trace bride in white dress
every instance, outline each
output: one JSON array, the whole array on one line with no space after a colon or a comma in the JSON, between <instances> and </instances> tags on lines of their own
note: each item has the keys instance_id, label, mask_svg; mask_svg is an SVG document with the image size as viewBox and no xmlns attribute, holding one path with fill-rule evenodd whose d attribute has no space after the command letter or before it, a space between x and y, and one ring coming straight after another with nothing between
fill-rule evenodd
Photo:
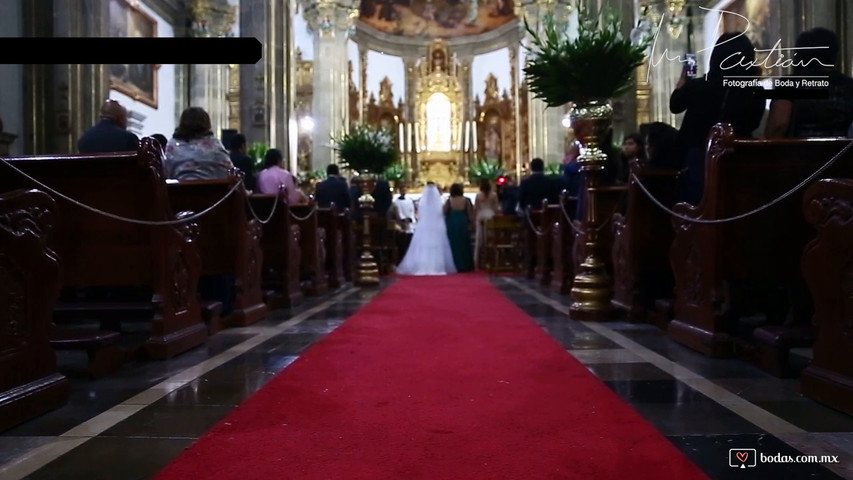
<instances>
[{"instance_id":1,"label":"bride in white dress","mask_svg":"<svg viewBox=\"0 0 853 480\"><path fill-rule=\"evenodd\" d=\"M428 184L418 204L418 224L406 254L396 270L399 275L441 275L456 273L456 269L447 233L440 192L434 184Z\"/></svg>"}]
</instances>

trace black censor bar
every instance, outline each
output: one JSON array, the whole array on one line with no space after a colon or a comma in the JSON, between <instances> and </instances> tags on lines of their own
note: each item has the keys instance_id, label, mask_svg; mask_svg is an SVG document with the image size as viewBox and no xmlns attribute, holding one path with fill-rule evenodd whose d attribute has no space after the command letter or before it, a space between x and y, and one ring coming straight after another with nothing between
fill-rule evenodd
<instances>
[{"instance_id":1,"label":"black censor bar","mask_svg":"<svg viewBox=\"0 0 853 480\"><path fill-rule=\"evenodd\" d=\"M252 37L234 37L200 38L170 37L143 38L135 37L70 37L34 38L6 37L0 39L0 64L255 64L262 59L263 47L259 40Z\"/></svg>"}]
</instances>

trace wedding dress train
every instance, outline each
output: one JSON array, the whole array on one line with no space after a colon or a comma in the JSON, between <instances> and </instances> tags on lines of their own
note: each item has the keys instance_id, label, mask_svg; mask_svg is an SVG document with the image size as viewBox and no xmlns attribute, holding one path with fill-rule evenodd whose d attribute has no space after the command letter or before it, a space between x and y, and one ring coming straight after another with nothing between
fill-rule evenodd
<instances>
[{"instance_id":1,"label":"wedding dress train","mask_svg":"<svg viewBox=\"0 0 853 480\"><path fill-rule=\"evenodd\" d=\"M441 202L441 196L436 186L428 185L418 204L418 224L406 254L397 269L397 274L422 276L429 275L443 275L457 272L453 259L452 252L447 234L446 225Z\"/></svg>"}]
</instances>

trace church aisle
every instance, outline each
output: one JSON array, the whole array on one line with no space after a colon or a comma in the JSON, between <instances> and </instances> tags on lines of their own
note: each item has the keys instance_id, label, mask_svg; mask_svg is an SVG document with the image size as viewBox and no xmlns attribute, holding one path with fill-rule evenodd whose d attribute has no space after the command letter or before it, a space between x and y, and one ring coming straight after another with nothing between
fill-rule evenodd
<instances>
[{"instance_id":1,"label":"church aisle","mask_svg":"<svg viewBox=\"0 0 853 480\"><path fill-rule=\"evenodd\" d=\"M544 332L481 275L454 275L437 277L407 277L398 282L303 355L295 363L203 437L155 479L172 480L198 476L228 480L280 478L325 479L345 474L346 478L382 479L535 478L707 478L679 450Z\"/></svg>"},{"instance_id":2,"label":"church aisle","mask_svg":"<svg viewBox=\"0 0 853 480\"><path fill-rule=\"evenodd\" d=\"M211 338L206 346L168 361L126 365L116 375L95 381L72 378L74 393L70 405L0 435L0 479L147 479L183 452L187 446L298 357L310 345L326 336L372 297L343 290L288 312L278 312L253 328L226 330ZM777 466L784 469L784 478L841 478L824 467L829 467L845 478L853 478L853 419L799 395L797 379L779 380L737 360L714 360L670 342L662 331L652 326L616 322L592 325L566 319L564 312L569 302L567 297L542 292L533 282L501 278L492 280L505 296L531 316L539 325L662 432L713 479L733 478L728 462L728 448L756 448L761 453L808 454L839 455L838 465L805 464ZM690 387L703 379L801 430L771 434L722 405L716 391L711 398ZM111 430L75 437L57 437L93 417L118 410L121 416L110 419ZM743 473L749 478L779 478L779 468L762 464ZM257 345L246 342L261 332L274 335ZM223 357L229 358L225 363L209 365L202 362ZM134 397L149 407L126 407ZM163 384L168 379L179 381L173 385ZM478 336L478 329L472 328L469 335ZM661 363L656 354L670 363Z\"/></svg>"}]
</instances>

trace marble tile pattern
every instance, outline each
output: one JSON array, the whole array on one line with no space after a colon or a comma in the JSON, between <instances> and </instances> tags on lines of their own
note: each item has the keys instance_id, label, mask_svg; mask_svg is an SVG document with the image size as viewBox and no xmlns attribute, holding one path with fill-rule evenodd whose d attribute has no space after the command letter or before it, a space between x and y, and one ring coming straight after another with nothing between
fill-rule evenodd
<instances>
[{"instance_id":1,"label":"marble tile pattern","mask_svg":"<svg viewBox=\"0 0 853 480\"><path fill-rule=\"evenodd\" d=\"M800 394L797 379L777 379L739 360L711 359L674 343L655 326L617 321L604 323L579 322L568 318L569 297L545 291L527 280L501 277L492 281L504 294L595 375L634 408L713 478L789 479L853 479L853 418L821 405ZM150 478L202 434L299 357L304 350L334 330L379 292L344 288L290 310L276 311L254 326L225 330L210 338L206 345L167 361L130 363L110 377L93 380L71 374L73 394L66 406L0 434L0 480L34 479L141 480ZM753 448L766 455L836 455L838 464L786 464L760 463L746 470L729 466L730 449ZM59 359L64 370L73 371L85 365L85 358L62 354ZM810 351L793 352L807 361Z\"/></svg>"}]
</instances>

